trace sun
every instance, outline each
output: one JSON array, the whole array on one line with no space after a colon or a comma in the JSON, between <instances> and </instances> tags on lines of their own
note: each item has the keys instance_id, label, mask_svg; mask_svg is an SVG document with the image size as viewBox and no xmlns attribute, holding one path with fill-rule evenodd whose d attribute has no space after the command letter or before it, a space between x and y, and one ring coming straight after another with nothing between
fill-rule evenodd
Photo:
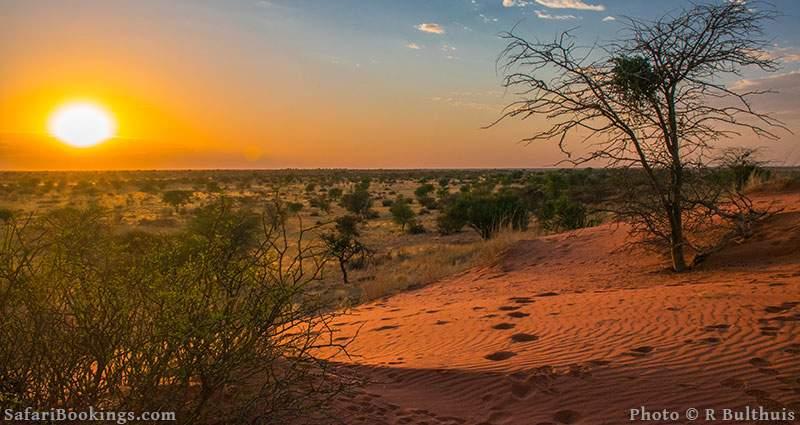
<instances>
[{"instance_id":1,"label":"sun","mask_svg":"<svg viewBox=\"0 0 800 425\"><path fill-rule=\"evenodd\" d=\"M116 125L112 116L102 107L96 104L88 102L74 102L60 106L51 116L49 122L49 130L50 134L65 143L74 147L85 148L97 145L113 137Z\"/></svg>"}]
</instances>

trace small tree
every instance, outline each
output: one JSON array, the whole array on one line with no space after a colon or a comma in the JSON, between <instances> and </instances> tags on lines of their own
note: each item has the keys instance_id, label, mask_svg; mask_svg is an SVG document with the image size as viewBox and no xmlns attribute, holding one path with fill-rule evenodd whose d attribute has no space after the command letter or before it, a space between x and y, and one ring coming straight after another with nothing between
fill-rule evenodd
<instances>
[{"instance_id":1,"label":"small tree","mask_svg":"<svg viewBox=\"0 0 800 425\"><path fill-rule=\"evenodd\" d=\"M348 268L354 259L358 259L362 263L366 263L373 253L367 247L358 240L360 234L357 227L359 221L358 217L348 215L336 218L334 229L322 234L321 238L325 245L328 255L338 261L344 284L349 283L348 272Z\"/></svg>"},{"instance_id":2,"label":"small tree","mask_svg":"<svg viewBox=\"0 0 800 425\"><path fill-rule=\"evenodd\" d=\"M5 222L6 222L12 219L14 215L12 210L4 208L0 208L0 221Z\"/></svg>"},{"instance_id":3,"label":"small tree","mask_svg":"<svg viewBox=\"0 0 800 425\"><path fill-rule=\"evenodd\" d=\"M529 211L522 198L512 193L465 193L451 200L442 212L438 220L439 231L445 234L456 232L466 225L478 232L482 239L489 239L493 237L503 228L510 228L514 230L527 230L529 219Z\"/></svg>"},{"instance_id":4,"label":"small tree","mask_svg":"<svg viewBox=\"0 0 800 425\"><path fill-rule=\"evenodd\" d=\"M401 225L401 230L405 231L406 225L412 224L415 220L415 214L408 202L400 196L390 207L390 212L395 223Z\"/></svg>"},{"instance_id":5,"label":"small tree","mask_svg":"<svg viewBox=\"0 0 800 425\"><path fill-rule=\"evenodd\" d=\"M758 159L758 149L737 147L726 149L719 160L721 170L725 175L721 177L730 183L734 191L738 193L743 193L745 187L752 178L766 174L764 167L765 163Z\"/></svg>"},{"instance_id":6,"label":"small tree","mask_svg":"<svg viewBox=\"0 0 800 425\"><path fill-rule=\"evenodd\" d=\"M290 202L286 204L286 206L289 213L296 214L303 210L304 204L301 202Z\"/></svg>"},{"instance_id":7,"label":"small tree","mask_svg":"<svg viewBox=\"0 0 800 425\"><path fill-rule=\"evenodd\" d=\"M543 117L548 127L523 140L527 142L556 139L562 151L567 152L566 142L572 137L592 142L593 152L567 160L576 165L598 160L617 167L640 168L644 174L653 203L642 204L656 210L640 210L645 214L621 214L636 221L635 225L664 240L669 247L673 269L680 272L686 269L685 248L685 219L694 214L693 208L711 201L693 196L705 192L689 187L692 172L706 168L706 156L717 140L748 130L761 137L777 139L774 128L785 128L780 122L751 108L751 97L764 92L738 90L721 82L724 76L739 75L743 68L752 67L767 71L778 70L778 62L769 54L770 40L763 38L763 24L775 16L768 5L739 1L695 5L651 22L629 19L625 27L628 38L589 50L578 46L568 31L550 43L530 42L513 33L503 34L508 43L498 62L505 71L504 87L517 89L523 98L507 107L497 122L509 117Z\"/></svg>"},{"instance_id":8,"label":"small tree","mask_svg":"<svg viewBox=\"0 0 800 425\"><path fill-rule=\"evenodd\" d=\"M363 218L367 218L370 216L372 203L372 199L367 189L361 186L351 193L343 195L341 199L341 204L346 210Z\"/></svg>"},{"instance_id":9,"label":"small tree","mask_svg":"<svg viewBox=\"0 0 800 425\"><path fill-rule=\"evenodd\" d=\"M321 211L327 214L331 212L331 201L325 194L321 194L316 196L310 200L310 205L317 208Z\"/></svg>"},{"instance_id":10,"label":"small tree","mask_svg":"<svg viewBox=\"0 0 800 425\"><path fill-rule=\"evenodd\" d=\"M162 196L162 201L168 204L174 208L176 213L186 204L192 201L193 196L193 192L186 190L171 190L163 193Z\"/></svg>"},{"instance_id":11,"label":"small tree","mask_svg":"<svg viewBox=\"0 0 800 425\"><path fill-rule=\"evenodd\" d=\"M332 199L338 199L342 196L343 192L341 188L336 187L332 187L326 192L328 192L328 196Z\"/></svg>"},{"instance_id":12,"label":"small tree","mask_svg":"<svg viewBox=\"0 0 800 425\"><path fill-rule=\"evenodd\" d=\"M429 195L435 191L434 185L429 183L425 183L420 186L416 189L414 193L419 203L427 208L431 209L435 208L435 199Z\"/></svg>"}]
</instances>

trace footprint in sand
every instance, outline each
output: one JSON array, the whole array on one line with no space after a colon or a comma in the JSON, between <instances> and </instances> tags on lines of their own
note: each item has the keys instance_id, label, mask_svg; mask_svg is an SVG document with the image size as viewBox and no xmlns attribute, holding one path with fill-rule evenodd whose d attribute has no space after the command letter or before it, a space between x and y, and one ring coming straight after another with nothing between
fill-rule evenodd
<instances>
[{"instance_id":1,"label":"footprint in sand","mask_svg":"<svg viewBox=\"0 0 800 425\"><path fill-rule=\"evenodd\" d=\"M501 330L506 330L511 329L515 327L515 324L503 322L492 326L492 329Z\"/></svg>"},{"instance_id":2,"label":"footprint in sand","mask_svg":"<svg viewBox=\"0 0 800 425\"><path fill-rule=\"evenodd\" d=\"M572 410L562 410L555 413L553 417L554 420L559 423L568 425L577 422L581 415L577 412Z\"/></svg>"},{"instance_id":3,"label":"footprint in sand","mask_svg":"<svg viewBox=\"0 0 800 425\"><path fill-rule=\"evenodd\" d=\"M513 341L511 342L519 343L536 341L540 338L536 335L524 333L517 333L513 335L509 338Z\"/></svg>"},{"instance_id":4,"label":"footprint in sand","mask_svg":"<svg viewBox=\"0 0 800 425\"><path fill-rule=\"evenodd\" d=\"M736 389L741 389L745 388L746 384L743 380L735 378L728 378L720 382L720 386L721 385L725 387Z\"/></svg>"},{"instance_id":5,"label":"footprint in sand","mask_svg":"<svg viewBox=\"0 0 800 425\"><path fill-rule=\"evenodd\" d=\"M543 293L537 294L536 297L547 297L558 296L559 294L555 292L545 292Z\"/></svg>"},{"instance_id":6,"label":"footprint in sand","mask_svg":"<svg viewBox=\"0 0 800 425\"><path fill-rule=\"evenodd\" d=\"M497 309L500 311L512 311L517 310L521 308L520 306L502 306Z\"/></svg>"},{"instance_id":7,"label":"footprint in sand","mask_svg":"<svg viewBox=\"0 0 800 425\"><path fill-rule=\"evenodd\" d=\"M515 311L507 314L507 316L514 318L521 318L529 316L531 314L522 312L516 311Z\"/></svg>"},{"instance_id":8,"label":"footprint in sand","mask_svg":"<svg viewBox=\"0 0 800 425\"><path fill-rule=\"evenodd\" d=\"M765 336L777 336L778 332L781 328L770 326L763 326L759 329L761 330L761 334Z\"/></svg>"},{"instance_id":9,"label":"footprint in sand","mask_svg":"<svg viewBox=\"0 0 800 425\"><path fill-rule=\"evenodd\" d=\"M434 324L437 325L442 325L447 324L450 322L448 321L443 320L439 320Z\"/></svg>"},{"instance_id":10,"label":"footprint in sand","mask_svg":"<svg viewBox=\"0 0 800 425\"><path fill-rule=\"evenodd\" d=\"M712 331L718 331L723 332L721 331L726 331L730 328L730 324L714 324L716 325L712 325L706 326L705 325L704 330L709 332Z\"/></svg>"},{"instance_id":11,"label":"footprint in sand","mask_svg":"<svg viewBox=\"0 0 800 425\"><path fill-rule=\"evenodd\" d=\"M516 353L508 351L500 351L485 356L484 358L488 360L495 361L499 361L506 360L516 355Z\"/></svg>"},{"instance_id":12,"label":"footprint in sand","mask_svg":"<svg viewBox=\"0 0 800 425\"><path fill-rule=\"evenodd\" d=\"M534 302L534 300L529 297L511 297L513 298L509 298L509 301L520 304L529 304Z\"/></svg>"},{"instance_id":13,"label":"footprint in sand","mask_svg":"<svg viewBox=\"0 0 800 425\"><path fill-rule=\"evenodd\" d=\"M400 327L399 325L387 325L372 329L372 331L384 331L389 330L396 329Z\"/></svg>"},{"instance_id":14,"label":"footprint in sand","mask_svg":"<svg viewBox=\"0 0 800 425\"><path fill-rule=\"evenodd\" d=\"M783 351L790 354L800 354L800 344L792 344L788 346L787 346Z\"/></svg>"},{"instance_id":15,"label":"footprint in sand","mask_svg":"<svg viewBox=\"0 0 800 425\"><path fill-rule=\"evenodd\" d=\"M785 302L778 306L767 306L764 310L768 313L778 313L787 311L792 309L798 305L800 305L800 302Z\"/></svg>"},{"instance_id":16,"label":"footprint in sand","mask_svg":"<svg viewBox=\"0 0 800 425\"><path fill-rule=\"evenodd\" d=\"M653 347L649 346L640 346L642 347L637 347L632 349L628 352L625 354L642 357L652 352L653 351Z\"/></svg>"}]
</instances>

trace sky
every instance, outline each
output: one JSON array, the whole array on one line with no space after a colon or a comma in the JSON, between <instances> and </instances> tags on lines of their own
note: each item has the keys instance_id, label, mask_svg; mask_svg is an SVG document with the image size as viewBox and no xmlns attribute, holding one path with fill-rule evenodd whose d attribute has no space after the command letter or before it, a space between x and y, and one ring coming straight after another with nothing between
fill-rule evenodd
<instances>
[{"instance_id":1,"label":"sky","mask_svg":"<svg viewBox=\"0 0 800 425\"><path fill-rule=\"evenodd\" d=\"M687 6L686 1L600 0L183 0L0 0L0 170L212 168L524 168L554 166L563 156L553 141L527 145L517 142L547 123L539 121L508 121L489 129L481 128L498 117L503 106L518 98L502 89L495 63L504 43L497 35L516 26L520 35L546 40L571 27L582 44L618 38L624 17L652 18ZM800 132L800 1L776 0L771 2L783 16L767 27L773 43L770 53L781 58L782 70L770 75L750 71L730 82L738 87L780 89L757 104ZM91 101L109 110L117 124L116 137L97 146L83 149L67 146L48 134L47 121L57 107L74 100ZM800 165L800 136L784 132L780 142L760 140L748 135L726 143L762 147L766 159L785 165Z\"/></svg>"}]
</instances>

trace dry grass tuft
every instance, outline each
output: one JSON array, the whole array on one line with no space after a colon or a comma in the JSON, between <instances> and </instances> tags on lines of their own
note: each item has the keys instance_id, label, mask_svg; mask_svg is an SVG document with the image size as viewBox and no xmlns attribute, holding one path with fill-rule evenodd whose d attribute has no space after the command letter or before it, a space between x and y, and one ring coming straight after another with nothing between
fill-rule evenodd
<instances>
[{"instance_id":1,"label":"dry grass tuft","mask_svg":"<svg viewBox=\"0 0 800 425\"><path fill-rule=\"evenodd\" d=\"M416 289L444 278L458 274L472 268L490 265L498 259L502 253L518 241L536 236L533 232L508 232L500 233L497 237L487 241L481 240L463 244L442 244L430 243L402 248L391 252L377 261L376 265L369 270L369 276L361 276L359 280L361 289L360 302L365 302L406 290Z\"/></svg>"}]
</instances>

